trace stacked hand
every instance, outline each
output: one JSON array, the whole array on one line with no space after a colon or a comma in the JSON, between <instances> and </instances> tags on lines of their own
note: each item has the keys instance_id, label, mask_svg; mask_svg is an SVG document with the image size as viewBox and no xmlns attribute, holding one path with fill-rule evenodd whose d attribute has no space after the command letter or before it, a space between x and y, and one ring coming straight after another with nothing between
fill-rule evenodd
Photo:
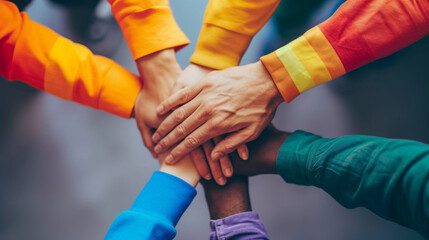
<instances>
[{"instance_id":1,"label":"stacked hand","mask_svg":"<svg viewBox=\"0 0 429 240\"><path fill-rule=\"evenodd\" d=\"M212 160L220 159L244 144L255 139L273 118L276 108L283 100L269 74L261 63L257 63L231 68L221 71L213 71L202 80L173 94L158 107L158 114L163 115L169 111L174 110L160 125L153 136L153 140L158 144L154 147L159 154L173 148L165 161L175 163L191 151L213 138L229 134L214 147L209 154ZM248 152L239 151L240 156L245 159Z\"/></svg>"}]
</instances>

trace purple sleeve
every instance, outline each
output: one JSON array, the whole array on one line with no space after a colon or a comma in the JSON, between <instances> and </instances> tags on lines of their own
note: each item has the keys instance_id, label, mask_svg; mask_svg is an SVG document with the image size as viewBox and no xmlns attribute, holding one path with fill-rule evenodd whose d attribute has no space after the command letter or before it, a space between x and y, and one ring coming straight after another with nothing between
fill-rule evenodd
<instances>
[{"instance_id":1,"label":"purple sleeve","mask_svg":"<svg viewBox=\"0 0 429 240\"><path fill-rule=\"evenodd\" d=\"M264 226L260 220L259 215L255 212L245 212L237 214L221 219L215 220L211 220L210 223L211 231L210 236L210 240L218 240L233 239L237 240L254 239L269 239L266 231Z\"/></svg>"}]
</instances>

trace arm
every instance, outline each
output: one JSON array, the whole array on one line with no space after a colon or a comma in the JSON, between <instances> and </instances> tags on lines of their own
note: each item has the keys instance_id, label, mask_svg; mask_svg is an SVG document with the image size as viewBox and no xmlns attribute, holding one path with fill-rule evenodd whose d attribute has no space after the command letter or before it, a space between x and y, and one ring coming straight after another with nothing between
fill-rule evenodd
<instances>
[{"instance_id":1,"label":"arm","mask_svg":"<svg viewBox=\"0 0 429 240\"><path fill-rule=\"evenodd\" d=\"M429 197L429 145L407 140L394 140L377 137L363 136L347 136L329 139L301 131L297 131L291 134L278 131L272 128L267 128L256 141L249 143L250 155L250 160L246 162L240 161L234 161L236 173L244 175L271 174L280 174L286 182L304 185L313 185L321 188L336 199L339 203L348 208L365 207L384 218L414 229L424 236L429 236L429 209L427 204Z\"/></svg>"},{"instance_id":2,"label":"arm","mask_svg":"<svg viewBox=\"0 0 429 240\"><path fill-rule=\"evenodd\" d=\"M21 80L34 87L45 91L66 100L73 101L126 118L130 117L136 98L141 88L141 82L137 77L109 59L94 54L84 46L72 42L64 38L47 28L30 20L26 13L20 13L14 4L6 1L0 1L0 75L9 80Z\"/></svg>"},{"instance_id":3,"label":"arm","mask_svg":"<svg viewBox=\"0 0 429 240\"><path fill-rule=\"evenodd\" d=\"M256 212L252 212L248 189L248 178L241 176L233 176L226 185L221 187L212 182L206 181L201 181L204 187L206 199L211 217L210 226L211 228L210 239L264 239L268 239L268 235Z\"/></svg>"},{"instance_id":4,"label":"arm","mask_svg":"<svg viewBox=\"0 0 429 240\"><path fill-rule=\"evenodd\" d=\"M179 163L173 166L167 165L163 163L164 156L160 157L161 164L160 171L156 171L139 195L129 210L124 211L115 219L106 235L105 239L127 239L131 240L156 239L173 239L176 234L175 226L192 201L196 194L195 188L200 178L190 159L186 158Z\"/></svg>"},{"instance_id":5,"label":"arm","mask_svg":"<svg viewBox=\"0 0 429 240\"><path fill-rule=\"evenodd\" d=\"M334 15L324 22L308 31L302 36L276 51L261 58L262 62L267 69L286 102L290 102L301 93L323 83L331 80L368 63L391 54L415 42L429 33L429 2L425 0L406 1L396 0L365 0L361 1L346 1L337 11Z\"/></svg>"},{"instance_id":6,"label":"arm","mask_svg":"<svg viewBox=\"0 0 429 240\"><path fill-rule=\"evenodd\" d=\"M313 185L321 188L328 193L346 208L365 207L382 217L413 229L417 231L424 236L429 237L429 208L428 204L429 196L429 146L425 144L406 140L395 140L365 136L348 136L330 139L323 138L301 131L297 131L288 137L280 149L277 161L277 171L287 182L305 185Z\"/></svg>"},{"instance_id":7,"label":"arm","mask_svg":"<svg viewBox=\"0 0 429 240\"><path fill-rule=\"evenodd\" d=\"M406 1L394 0L367 0L361 1L349 0L330 19L309 31L303 36L252 64L228 69L207 75L204 82L184 89L175 94L161 104L159 113L178 107L159 127L176 133L179 124L170 120L182 116L181 129L193 129L185 134L160 141L166 150L184 138L171 152L176 160L209 138L231 132L235 133L221 142L213 149L212 156L214 160L233 151L239 146L256 138L270 121L282 97L288 102L301 93L315 86L335 78L369 62L392 53L418 40L429 32L429 2L425 0ZM159 133L163 138L166 132Z\"/></svg>"},{"instance_id":8,"label":"arm","mask_svg":"<svg viewBox=\"0 0 429 240\"><path fill-rule=\"evenodd\" d=\"M239 65L241 58L248 47L253 37L265 24L269 19L277 7L280 2L279 0L268 0L264 1L250 0L238 0L232 1L214 0L210 0L207 6L203 22L203 26L201 30L195 51L190 60L191 63L215 69L222 69Z\"/></svg>"},{"instance_id":9,"label":"arm","mask_svg":"<svg viewBox=\"0 0 429 240\"><path fill-rule=\"evenodd\" d=\"M168 0L107 0L111 5L112 12L120 27L133 55L134 61L147 55L169 48L180 49L187 45L189 41L176 23L169 5Z\"/></svg>"}]
</instances>

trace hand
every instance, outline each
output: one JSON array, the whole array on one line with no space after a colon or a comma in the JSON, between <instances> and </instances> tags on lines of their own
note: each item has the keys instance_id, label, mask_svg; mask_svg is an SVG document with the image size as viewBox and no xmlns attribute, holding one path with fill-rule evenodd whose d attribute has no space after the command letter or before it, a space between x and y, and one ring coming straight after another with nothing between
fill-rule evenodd
<instances>
[{"instance_id":1,"label":"hand","mask_svg":"<svg viewBox=\"0 0 429 240\"><path fill-rule=\"evenodd\" d=\"M228 182L225 186L217 186L214 182L210 181L206 181L202 180L201 182L204 188L206 200L208 205L209 210L211 219L219 219L227 217L239 213L251 211L251 207L249 194L248 187L248 178L241 176L232 176Z\"/></svg>"},{"instance_id":2,"label":"hand","mask_svg":"<svg viewBox=\"0 0 429 240\"><path fill-rule=\"evenodd\" d=\"M210 73L201 81L192 86L181 90L171 96L158 107L158 114L162 115L176 107L179 107L162 122L153 136L153 140L157 143L155 147L158 154L164 152L184 138L170 153L165 160L169 163L173 163L200 145L215 137L230 133L227 137L217 144L210 154L213 160L217 160L235 150L239 146L247 142L254 140L273 118L276 108L283 100L269 74L260 61L256 63Z\"/></svg>"},{"instance_id":3,"label":"hand","mask_svg":"<svg viewBox=\"0 0 429 240\"><path fill-rule=\"evenodd\" d=\"M151 136L155 128L157 128L163 118L156 113L156 106L171 94L175 81L182 71L175 58L175 53L173 49L167 49L146 56L139 59L136 62L140 75L143 81L143 87L137 98L133 114L135 116L138 128L142 136L144 144L149 150L154 158L158 156L154 151L154 144L152 141Z\"/></svg>"},{"instance_id":4,"label":"hand","mask_svg":"<svg viewBox=\"0 0 429 240\"><path fill-rule=\"evenodd\" d=\"M231 177L233 172L232 167L231 161L228 157L222 158L220 162L208 161L208 163L206 159L205 150L210 149L209 155L213 146L212 139L204 143L204 147L199 147L189 153L196 168L201 176L207 180L210 180L212 175L216 182L220 185L224 185L226 182L226 177ZM182 73L177 80L173 88L173 93L174 93L184 88L192 85L200 81L209 73L214 70L209 68L193 64L190 64ZM247 149L245 149L245 150L247 154Z\"/></svg>"},{"instance_id":5,"label":"hand","mask_svg":"<svg viewBox=\"0 0 429 240\"><path fill-rule=\"evenodd\" d=\"M277 174L276 165L278 153L281 147L286 140L290 133L284 132L277 130L271 123L260 135L257 139L249 143L248 144L250 150L249 159L248 161L244 161L240 160L236 154L231 155L231 159L233 160L233 165L235 170L235 174L240 175L247 176L251 176L263 174Z\"/></svg>"}]
</instances>

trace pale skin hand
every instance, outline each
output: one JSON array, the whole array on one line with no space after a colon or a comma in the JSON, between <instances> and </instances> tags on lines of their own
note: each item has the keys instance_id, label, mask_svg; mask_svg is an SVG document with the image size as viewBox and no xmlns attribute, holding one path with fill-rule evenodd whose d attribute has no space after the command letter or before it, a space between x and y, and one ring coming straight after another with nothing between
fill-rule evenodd
<instances>
[{"instance_id":1,"label":"pale skin hand","mask_svg":"<svg viewBox=\"0 0 429 240\"><path fill-rule=\"evenodd\" d=\"M173 86L177 78L181 74L182 70L176 60L174 49L166 49L143 57L136 60L137 67L144 84L136 100L135 107L132 116L136 118L137 125L142 137L144 145L148 148L154 158L158 157L154 150L154 144L152 141L151 136L155 128L157 128L161 121L163 116L158 115L155 110L158 104L167 98L171 94Z\"/></svg>"},{"instance_id":2,"label":"pale skin hand","mask_svg":"<svg viewBox=\"0 0 429 240\"><path fill-rule=\"evenodd\" d=\"M203 147L199 147L194 150L190 153L192 161L200 174L202 176L207 180L211 180L211 174L215 180L218 184L223 185L227 182L225 177L231 177L233 173L233 168L230 160L227 156L220 159L220 161L206 161L206 157L205 152L207 152L209 157L210 153L213 148L213 140L209 140L203 144ZM173 88L172 92L174 93L186 87L191 86L196 83L200 81L209 73L214 70L200 65L190 64L182 73L178 78ZM244 156L247 160L248 152L247 147L245 146L238 149L242 151L241 152L240 156ZM152 138L154 142L159 140L157 134ZM155 148L155 152L160 150ZM220 142L219 138L216 140Z\"/></svg>"},{"instance_id":3,"label":"pale skin hand","mask_svg":"<svg viewBox=\"0 0 429 240\"><path fill-rule=\"evenodd\" d=\"M210 154L212 160L217 160L236 150L238 146L255 139L273 118L276 108L283 100L265 67L259 62L239 67L234 67L220 71L215 71L207 75L204 80L179 91L164 101L157 109L158 114L162 115L178 106L160 125L154 135L159 135L159 141L155 147L158 153L162 153L178 143L166 158L166 163L175 163L195 148L215 137L232 133L217 144Z\"/></svg>"}]
</instances>

